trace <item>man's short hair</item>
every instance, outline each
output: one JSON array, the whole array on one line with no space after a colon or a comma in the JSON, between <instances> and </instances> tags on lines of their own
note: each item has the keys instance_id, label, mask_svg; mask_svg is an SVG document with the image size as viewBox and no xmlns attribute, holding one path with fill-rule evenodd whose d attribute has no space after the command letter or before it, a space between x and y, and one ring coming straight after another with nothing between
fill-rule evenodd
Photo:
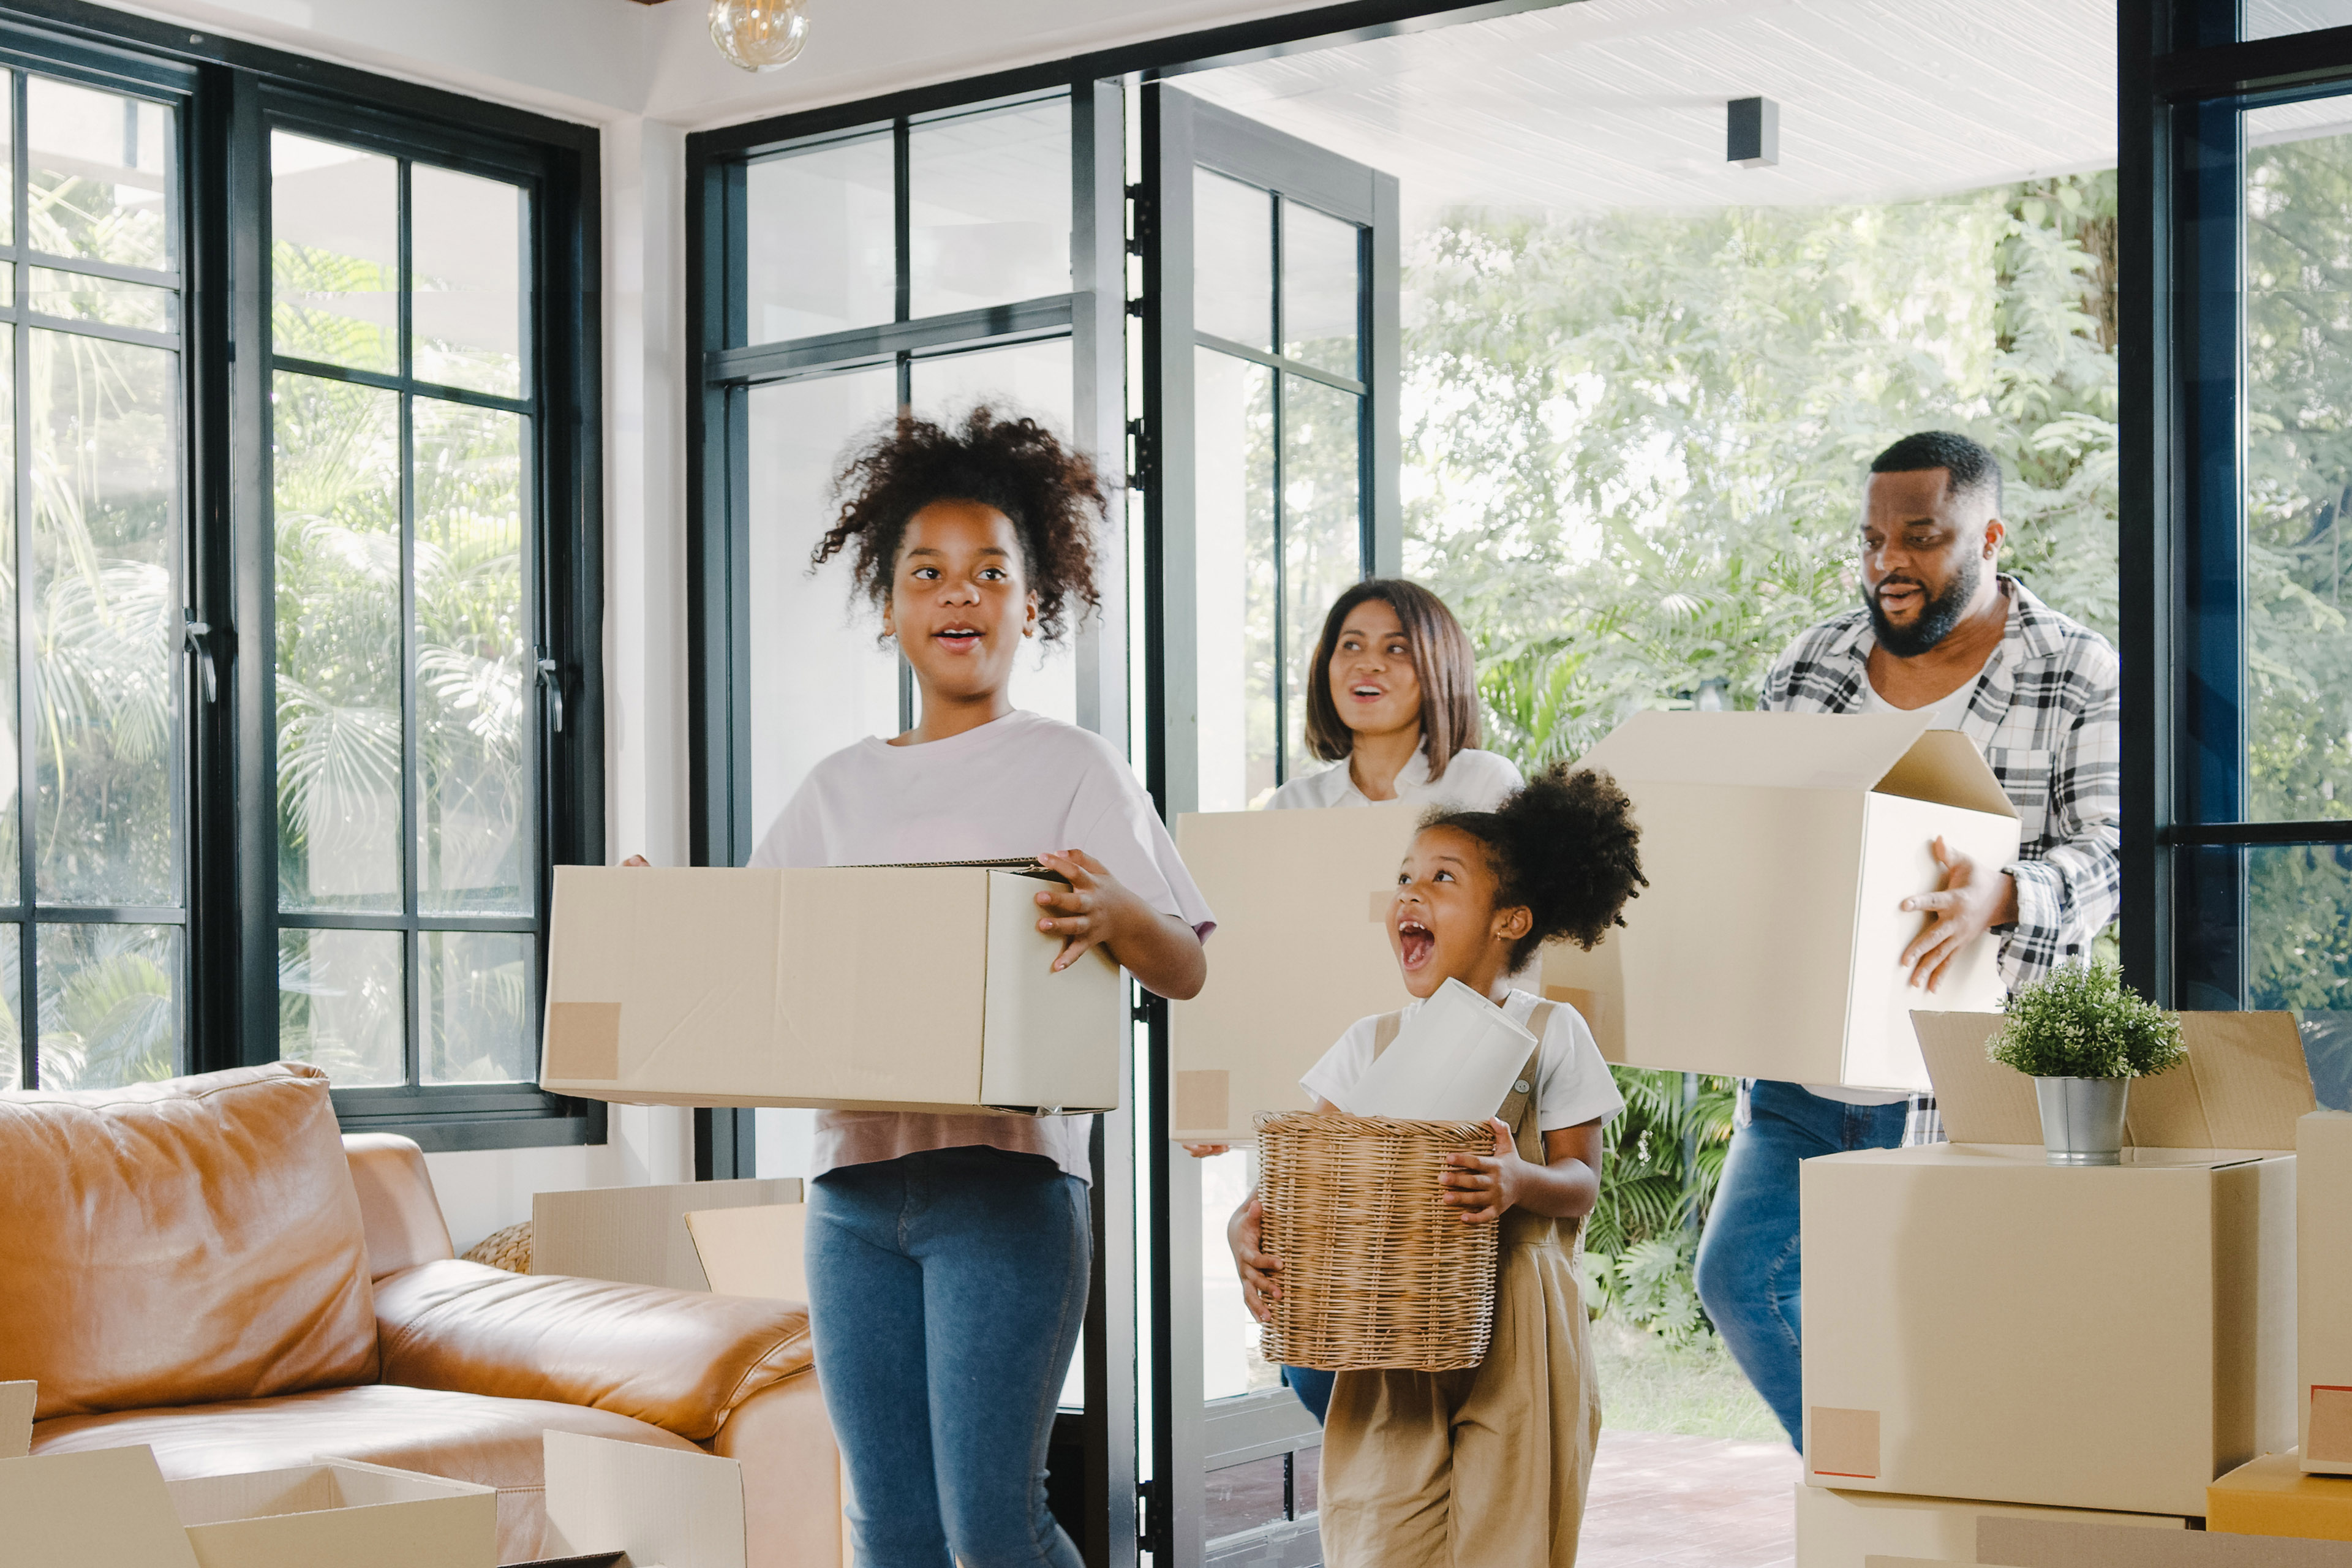
<instances>
[{"instance_id":1,"label":"man's short hair","mask_svg":"<svg viewBox=\"0 0 2352 1568\"><path fill-rule=\"evenodd\" d=\"M1999 460L1987 447L1961 434L1928 430L1904 437L1880 453L1869 466L1872 474L1922 471L1941 468L1948 472L1947 496L1988 492L1996 516L2002 506L2002 475Z\"/></svg>"}]
</instances>

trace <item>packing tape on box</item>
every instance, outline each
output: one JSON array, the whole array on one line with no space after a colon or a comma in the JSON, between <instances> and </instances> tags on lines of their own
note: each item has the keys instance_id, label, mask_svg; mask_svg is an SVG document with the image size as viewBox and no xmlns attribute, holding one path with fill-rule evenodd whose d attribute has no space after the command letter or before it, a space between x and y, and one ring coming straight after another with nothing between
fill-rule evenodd
<instances>
[{"instance_id":1,"label":"packing tape on box","mask_svg":"<svg viewBox=\"0 0 2352 1568\"><path fill-rule=\"evenodd\" d=\"M1225 1069L1181 1070L1174 1074L1174 1121L1179 1128L1222 1128L1227 1125L1230 1113L1230 1073Z\"/></svg>"},{"instance_id":2,"label":"packing tape on box","mask_svg":"<svg viewBox=\"0 0 2352 1568\"><path fill-rule=\"evenodd\" d=\"M546 1074L552 1078L608 1081L620 1079L620 1003L555 1002L548 1005L546 1028Z\"/></svg>"},{"instance_id":3,"label":"packing tape on box","mask_svg":"<svg viewBox=\"0 0 2352 1568\"><path fill-rule=\"evenodd\" d=\"M1810 1468L1814 1475L1850 1479L1877 1479L1880 1469L1880 1412L1814 1406L1810 1411L1810 1442L1807 1452Z\"/></svg>"}]
</instances>

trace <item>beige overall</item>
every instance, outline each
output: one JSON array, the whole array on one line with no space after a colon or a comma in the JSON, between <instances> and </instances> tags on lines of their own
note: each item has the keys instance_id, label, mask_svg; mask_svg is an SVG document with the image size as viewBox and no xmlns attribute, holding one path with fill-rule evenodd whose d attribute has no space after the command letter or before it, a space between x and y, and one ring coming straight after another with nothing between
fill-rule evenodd
<instances>
[{"instance_id":1,"label":"beige overall","mask_svg":"<svg viewBox=\"0 0 2352 1568\"><path fill-rule=\"evenodd\" d=\"M1320 1483L1320 1535L1328 1568L1572 1568L1601 1418L1600 1401L1589 1373L1585 1313L1570 1257L1577 1225L1512 1208L1501 1217L1499 1276L1492 1341L1485 1362L1475 1369L1437 1373L1401 1371L1340 1372L1328 1407ZM1541 1164L1546 1157L1533 1092L1539 1066L1539 1049L1498 1111L1522 1157ZM1395 1037L1401 1015L1390 1015L1376 1027L1375 1056ZM1552 1004L1543 1003L1525 1024L1541 1040Z\"/></svg>"}]
</instances>

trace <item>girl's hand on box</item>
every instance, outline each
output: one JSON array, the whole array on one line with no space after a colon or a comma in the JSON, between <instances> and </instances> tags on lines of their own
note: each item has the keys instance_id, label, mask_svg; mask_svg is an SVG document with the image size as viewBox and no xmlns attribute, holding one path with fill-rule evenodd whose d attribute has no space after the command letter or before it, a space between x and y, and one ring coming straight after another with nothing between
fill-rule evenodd
<instances>
[{"instance_id":1,"label":"girl's hand on box","mask_svg":"<svg viewBox=\"0 0 2352 1568\"><path fill-rule=\"evenodd\" d=\"M1489 1156L1463 1153L1446 1155L1440 1181L1444 1187L1444 1203L1464 1211L1461 1216L1466 1223L1492 1223L1518 1203L1525 1173L1532 1168L1517 1155L1509 1127L1498 1119L1488 1119L1495 1136L1495 1153Z\"/></svg>"},{"instance_id":2,"label":"girl's hand on box","mask_svg":"<svg viewBox=\"0 0 2352 1568\"><path fill-rule=\"evenodd\" d=\"M1247 1309L1259 1322L1270 1321L1274 1303L1281 1295L1277 1278L1284 1266L1276 1257L1260 1250L1264 1213L1261 1196L1254 1193L1234 1213L1228 1223L1228 1241L1234 1256Z\"/></svg>"},{"instance_id":3,"label":"girl's hand on box","mask_svg":"<svg viewBox=\"0 0 2352 1568\"><path fill-rule=\"evenodd\" d=\"M650 864L648 860L641 855L631 855L621 863L624 868L649 868Z\"/></svg>"},{"instance_id":4,"label":"girl's hand on box","mask_svg":"<svg viewBox=\"0 0 2352 1568\"><path fill-rule=\"evenodd\" d=\"M1098 860L1080 850L1041 855L1041 862L1067 879L1067 887L1051 887L1034 895L1045 914L1038 922L1039 931L1064 939L1051 967L1056 973L1079 961L1090 948L1100 946L1150 991L1179 1001L1192 998L1206 979L1206 961L1198 935L1180 919L1153 910L1116 879Z\"/></svg>"},{"instance_id":5,"label":"girl's hand on box","mask_svg":"<svg viewBox=\"0 0 2352 1568\"><path fill-rule=\"evenodd\" d=\"M1199 1143L1186 1142L1180 1145L1192 1158L1205 1159L1223 1154L1231 1151L1232 1145L1220 1143Z\"/></svg>"}]
</instances>

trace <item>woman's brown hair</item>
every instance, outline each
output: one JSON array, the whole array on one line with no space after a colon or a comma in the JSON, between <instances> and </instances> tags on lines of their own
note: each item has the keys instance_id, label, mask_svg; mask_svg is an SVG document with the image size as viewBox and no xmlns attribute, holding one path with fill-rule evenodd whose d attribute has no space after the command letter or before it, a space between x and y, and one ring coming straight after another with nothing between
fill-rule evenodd
<instances>
[{"instance_id":1,"label":"woman's brown hair","mask_svg":"<svg viewBox=\"0 0 2352 1568\"><path fill-rule=\"evenodd\" d=\"M1351 753L1354 735L1342 720L1330 693L1329 670L1339 637L1351 612L1367 600L1387 603L1401 623L1422 691L1421 724L1430 778L1439 779L1456 753L1478 746L1481 731L1475 689L1475 658L1467 635L1442 599L1421 585L1403 579L1368 579L1344 592L1328 611L1313 658L1307 690L1307 738L1310 751L1322 761L1339 761Z\"/></svg>"}]
</instances>

